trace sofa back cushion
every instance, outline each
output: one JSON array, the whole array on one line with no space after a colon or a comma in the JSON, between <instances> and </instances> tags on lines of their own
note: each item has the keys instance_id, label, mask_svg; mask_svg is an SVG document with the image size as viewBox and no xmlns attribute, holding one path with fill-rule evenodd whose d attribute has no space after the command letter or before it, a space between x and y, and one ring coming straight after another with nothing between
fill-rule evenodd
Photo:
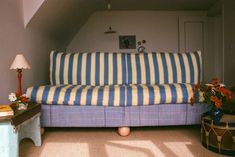
<instances>
[{"instance_id":1,"label":"sofa back cushion","mask_svg":"<svg viewBox=\"0 0 235 157\"><path fill-rule=\"evenodd\" d=\"M195 52L180 53L166 52L160 52L138 53L139 54L133 53L127 54L127 84L155 84L178 83L197 83L201 81L201 54L200 50Z\"/></svg>"},{"instance_id":2,"label":"sofa back cushion","mask_svg":"<svg viewBox=\"0 0 235 157\"><path fill-rule=\"evenodd\" d=\"M67 53L52 51L50 57L50 81L52 85L64 84L83 85L105 85L126 84L126 54L113 52L114 53L104 52L94 52L72 53Z\"/></svg>"},{"instance_id":3,"label":"sofa back cushion","mask_svg":"<svg viewBox=\"0 0 235 157\"><path fill-rule=\"evenodd\" d=\"M184 53L159 52L139 53L128 53L106 52L94 52L72 53L68 53L52 51L50 57L50 77L51 85L67 84L80 85L97 85L101 86L105 85L138 84L154 84L177 83L197 83L201 81L201 53L200 51Z\"/></svg>"}]
</instances>

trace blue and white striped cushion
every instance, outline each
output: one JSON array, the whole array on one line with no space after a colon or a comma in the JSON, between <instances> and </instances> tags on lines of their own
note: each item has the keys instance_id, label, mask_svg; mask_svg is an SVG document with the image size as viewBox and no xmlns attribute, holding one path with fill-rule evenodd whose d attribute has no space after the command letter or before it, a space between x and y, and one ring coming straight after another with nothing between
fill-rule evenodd
<instances>
[{"instance_id":1,"label":"blue and white striped cushion","mask_svg":"<svg viewBox=\"0 0 235 157\"><path fill-rule=\"evenodd\" d=\"M140 53L119 53L115 52L111 53L107 52L100 52L72 53L68 53L58 52L52 51L50 58L51 62L50 67L50 77L51 85L69 84L78 85L112 85L135 84L155 84L178 83L197 83L201 81L201 53L200 51L185 53L158 52Z\"/></svg>"},{"instance_id":2,"label":"blue and white striped cushion","mask_svg":"<svg viewBox=\"0 0 235 157\"><path fill-rule=\"evenodd\" d=\"M135 54L136 53L127 54L127 84L156 84L179 83L197 83L201 81L201 51L196 51L198 52L180 53L154 52Z\"/></svg>"},{"instance_id":3,"label":"blue and white striped cushion","mask_svg":"<svg viewBox=\"0 0 235 157\"><path fill-rule=\"evenodd\" d=\"M122 53L95 52L91 53L92 52L76 53L67 53L52 51L50 57L50 79L51 85L69 84L78 85L107 85L126 84L126 54Z\"/></svg>"},{"instance_id":4,"label":"blue and white striped cushion","mask_svg":"<svg viewBox=\"0 0 235 157\"><path fill-rule=\"evenodd\" d=\"M145 85L141 84L139 85L134 85L126 86L127 93L126 98L126 106L136 106L162 104L173 104L190 103L190 99L193 95L193 85L189 84L173 84L153 85Z\"/></svg>"},{"instance_id":5,"label":"blue and white striped cushion","mask_svg":"<svg viewBox=\"0 0 235 157\"><path fill-rule=\"evenodd\" d=\"M85 106L83 105L104 106L124 106L125 102L125 87L120 85L104 86L100 86L78 85L62 85L52 86L49 85L45 86L37 86L31 87L27 89L27 95L30 97L31 101L43 104L66 105L78 105Z\"/></svg>"},{"instance_id":6,"label":"blue and white striped cushion","mask_svg":"<svg viewBox=\"0 0 235 157\"><path fill-rule=\"evenodd\" d=\"M27 89L27 94L31 100L35 102L44 104L73 105L79 105L83 106L87 105L98 106L134 106L151 105L162 104L189 103L193 93L192 91L193 85L189 84L166 84L162 85L114 85L100 86L78 85L63 85L49 86L51 85L43 86L37 86L31 87Z\"/></svg>"}]
</instances>

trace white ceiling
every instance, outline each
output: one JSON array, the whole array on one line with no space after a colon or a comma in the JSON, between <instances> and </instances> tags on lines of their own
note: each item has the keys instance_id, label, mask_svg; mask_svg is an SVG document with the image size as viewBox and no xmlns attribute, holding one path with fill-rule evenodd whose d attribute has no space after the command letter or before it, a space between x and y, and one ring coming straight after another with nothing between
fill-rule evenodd
<instances>
[{"instance_id":1,"label":"white ceiling","mask_svg":"<svg viewBox=\"0 0 235 157\"><path fill-rule=\"evenodd\" d=\"M73 37L76 33L86 21L93 12L100 10L107 10L107 4L109 0L45 0L42 5L35 14L30 21L27 28L37 29L43 32L66 45L71 41ZM219 0L111 0L111 10L208 10L212 5Z\"/></svg>"}]
</instances>

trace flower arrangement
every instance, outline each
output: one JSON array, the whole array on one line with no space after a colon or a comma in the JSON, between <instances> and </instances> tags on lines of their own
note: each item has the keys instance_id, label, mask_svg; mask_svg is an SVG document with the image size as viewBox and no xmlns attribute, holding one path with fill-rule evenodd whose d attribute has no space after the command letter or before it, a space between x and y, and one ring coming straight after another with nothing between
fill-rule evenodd
<instances>
[{"instance_id":1,"label":"flower arrangement","mask_svg":"<svg viewBox=\"0 0 235 157\"><path fill-rule=\"evenodd\" d=\"M232 92L222 84L221 84L219 80L215 78L216 79L212 79L212 82L209 84L197 84L195 85L193 90L194 94L192 98L191 99L191 104L193 104L197 98L198 97L202 96L202 98L203 102L210 105L212 109L222 109L222 105L226 103L227 102L232 100L233 96Z\"/></svg>"},{"instance_id":2,"label":"flower arrangement","mask_svg":"<svg viewBox=\"0 0 235 157\"><path fill-rule=\"evenodd\" d=\"M28 104L29 100L29 99L25 94L21 95L20 95L16 93L10 93L9 97L8 98L11 102L15 103L19 110L23 110L27 109Z\"/></svg>"}]
</instances>

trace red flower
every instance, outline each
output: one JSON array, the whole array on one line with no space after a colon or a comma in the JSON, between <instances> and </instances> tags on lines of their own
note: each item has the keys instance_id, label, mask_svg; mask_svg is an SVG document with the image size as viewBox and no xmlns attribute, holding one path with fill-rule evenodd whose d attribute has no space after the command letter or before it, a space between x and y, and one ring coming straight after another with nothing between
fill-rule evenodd
<instances>
[{"instance_id":1,"label":"red flower","mask_svg":"<svg viewBox=\"0 0 235 157\"><path fill-rule=\"evenodd\" d=\"M193 97L191 97L190 99L190 103L193 107L194 101L195 103L195 98Z\"/></svg>"},{"instance_id":2,"label":"red flower","mask_svg":"<svg viewBox=\"0 0 235 157\"><path fill-rule=\"evenodd\" d=\"M20 99L20 101L24 103L28 102L29 99L27 97L23 96L21 96Z\"/></svg>"},{"instance_id":3,"label":"red flower","mask_svg":"<svg viewBox=\"0 0 235 157\"><path fill-rule=\"evenodd\" d=\"M216 108L221 108L222 104L222 101L216 96L211 96L210 99L213 103L214 102Z\"/></svg>"},{"instance_id":4,"label":"red flower","mask_svg":"<svg viewBox=\"0 0 235 157\"><path fill-rule=\"evenodd\" d=\"M218 78L213 78L212 81L212 83L215 87L220 86L220 82Z\"/></svg>"},{"instance_id":5,"label":"red flower","mask_svg":"<svg viewBox=\"0 0 235 157\"><path fill-rule=\"evenodd\" d=\"M206 85L206 90L209 91L213 88L212 87L211 85Z\"/></svg>"},{"instance_id":6,"label":"red flower","mask_svg":"<svg viewBox=\"0 0 235 157\"><path fill-rule=\"evenodd\" d=\"M198 83L194 85L195 90L196 89L199 89L200 88L200 84Z\"/></svg>"},{"instance_id":7,"label":"red flower","mask_svg":"<svg viewBox=\"0 0 235 157\"><path fill-rule=\"evenodd\" d=\"M215 88L216 91L222 93L224 87L218 86Z\"/></svg>"},{"instance_id":8,"label":"red flower","mask_svg":"<svg viewBox=\"0 0 235 157\"><path fill-rule=\"evenodd\" d=\"M231 91L225 88L221 88L221 93L226 96L226 97L228 100L232 100L233 96Z\"/></svg>"}]
</instances>

